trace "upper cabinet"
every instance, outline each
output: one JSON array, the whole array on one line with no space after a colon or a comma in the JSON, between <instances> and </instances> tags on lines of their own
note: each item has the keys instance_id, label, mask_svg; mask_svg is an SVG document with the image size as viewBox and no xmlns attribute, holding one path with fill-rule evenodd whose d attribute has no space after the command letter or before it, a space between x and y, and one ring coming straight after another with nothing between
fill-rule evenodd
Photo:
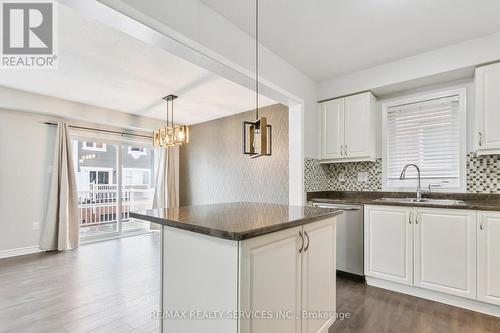
<instances>
[{"instance_id":1,"label":"upper cabinet","mask_svg":"<svg viewBox=\"0 0 500 333\"><path fill-rule=\"evenodd\" d=\"M328 101L321 103L321 160L326 163L339 162L364 161L375 161L380 155L380 118L375 108L376 100L372 93L368 92L360 94Z\"/></svg>"},{"instance_id":2,"label":"upper cabinet","mask_svg":"<svg viewBox=\"0 0 500 333\"><path fill-rule=\"evenodd\" d=\"M500 126L500 63L484 66L476 68L475 78L476 94L476 119L475 144L478 155L500 154L500 132L498 129Z\"/></svg>"}]
</instances>

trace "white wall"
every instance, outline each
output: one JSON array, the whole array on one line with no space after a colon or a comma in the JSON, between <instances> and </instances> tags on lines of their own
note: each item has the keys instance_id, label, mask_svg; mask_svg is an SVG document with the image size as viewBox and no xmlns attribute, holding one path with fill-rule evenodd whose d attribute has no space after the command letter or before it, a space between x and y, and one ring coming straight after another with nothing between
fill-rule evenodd
<instances>
[{"instance_id":1,"label":"white wall","mask_svg":"<svg viewBox=\"0 0 500 333\"><path fill-rule=\"evenodd\" d=\"M163 122L159 120L125 113L113 110L100 108L83 104L60 99L9 88L0 87L0 109L14 110L24 112L32 112L84 122L92 122L100 126L104 125L140 131L151 131L155 128L163 126Z\"/></svg>"},{"instance_id":2,"label":"white wall","mask_svg":"<svg viewBox=\"0 0 500 333\"><path fill-rule=\"evenodd\" d=\"M0 114L0 231L0 256L2 251L30 247L38 248L39 231L32 231L34 222L41 224L44 220L49 183L49 167L52 161L55 132L55 128L41 123L44 119L29 114L1 109Z\"/></svg>"},{"instance_id":3,"label":"white wall","mask_svg":"<svg viewBox=\"0 0 500 333\"><path fill-rule=\"evenodd\" d=\"M33 230L33 223L38 223L40 228L44 220L49 188L49 168L52 164L56 128L42 123L48 121L57 121L63 117L72 124L96 127L102 127L107 124L109 129L128 128L148 130L154 127L159 127L162 121L129 115L116 111L97 108L90 106L10 89L0 88L0 257L33 252L38 249L40 230ZM82 122L90 119L94 122Z\"/></svg>"},{"instance_id":4,"label":"white wall","mask_svg":"<svg viewBox=\"0 0 500 333\"><path fill-rule=\"evenodd\" d=\"M410 57L350 74L332 78L319 83L319 99L322 100L369 90L406 83L413 80L445 74L452 76L454 72L458 72L475 67L480 64L496 61L500 59L500 32L481 38L468 41Z\"/></svg>"}]
</instances>

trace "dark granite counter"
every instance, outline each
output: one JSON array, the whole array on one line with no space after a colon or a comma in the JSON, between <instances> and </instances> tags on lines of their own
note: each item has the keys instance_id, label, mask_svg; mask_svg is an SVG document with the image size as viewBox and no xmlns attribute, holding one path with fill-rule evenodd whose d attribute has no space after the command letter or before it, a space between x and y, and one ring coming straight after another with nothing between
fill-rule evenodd
<instances>
[{"instance_id":1,"label":"dark granite counter","mask_svg":"<svg viewBox=\"0 0 500 333\"><path fill-rule=\"evenodd\" d=\"M131 212L129 217L194 232L230 240L242 240L293 227L302 225L321 220L341 214L342 210L302 206L294 206L260 203L238 202L240 203L231 203L191 206L169 209L155 209Z\"/></svg>"},{"instance_id":2,"label":"dark granite counter","mask_svg":"<svg viewBox=\"0 0 500 333\"><path fill-rule=\"evenodd\" d=\"M478 210L496 211L500 211L500 195L496 194L451 193L433 193L429 195L424 195L425 198L459 200L464 201L464 204L452 205L445 205L432 203L398 202L390 202L379 200L382 198L409 198L414 196L414 193L402 192L352 192L330 191L325 191L321 192L311 192L307 193L307 197L308 201L339 204L351 204L397 206L423 207L438 208Z\"/></svg>"}]
</instances>

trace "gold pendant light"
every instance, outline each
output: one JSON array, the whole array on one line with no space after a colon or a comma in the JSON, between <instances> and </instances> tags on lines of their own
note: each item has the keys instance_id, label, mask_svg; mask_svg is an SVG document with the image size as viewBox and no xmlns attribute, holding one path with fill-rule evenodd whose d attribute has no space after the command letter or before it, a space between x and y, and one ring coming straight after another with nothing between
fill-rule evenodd
<instances>
[{"instance_id":1,"label":"gold pendant light","mask_svg":"<svg viewBox=\"0 0 500 333\"><path fill-rule=\"evenodd\" d=\"M249 155L253 158L264 156L270 156L272 152L272 126L267 123L267 117L259 117L259 4L259 0L256 0L255 15L256 13L255 24L256 33L255 40L256 44L255 45L255 72L256 70L255 79L256 103L256 119L254 122L246 121L243 122L243 153Z\"/></svg>"},{"instance_id":2,"label":"gold pendant light","mask_svg":"<svg viewBox=\"0 0 500 333\"><path fill-rule=\"evenodd\" d=\"M175 125L173 120L173 116L174 108L173 101L178 97L172 94L171 94L162 99L166 101L167 109L167 120L166 127L159 129L155 130L153 135L153 139L154 147L162 147L162 148L185 144L185 143L189 143L189 127L184 125Z\"/></svg>"}]
</instances>

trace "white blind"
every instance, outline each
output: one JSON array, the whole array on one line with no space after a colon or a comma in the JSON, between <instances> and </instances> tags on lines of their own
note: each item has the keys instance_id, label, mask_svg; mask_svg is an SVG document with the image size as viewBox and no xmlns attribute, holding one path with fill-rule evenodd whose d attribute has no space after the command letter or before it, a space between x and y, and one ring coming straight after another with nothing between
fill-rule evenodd
<instances>
[{"instance_id":1,"label":"white blind","mask_svg":"<svg viewBox=\"0 0 500 333\"><path fill-rule=\"evenodd\" d=\"M460 100L458 95L446 97L414 103L392 107L387 110L387 166L387 181L398 180L403 167L407 164L412 163L416 164L420 167L422 179L439 180L443 183L457 184L460 179L460 152L461 142L460 137L461 121L459 104ZM406 174L408 178L416 178L417 174L413 168L409 168Z\"/></svg>"}]
</instances>

